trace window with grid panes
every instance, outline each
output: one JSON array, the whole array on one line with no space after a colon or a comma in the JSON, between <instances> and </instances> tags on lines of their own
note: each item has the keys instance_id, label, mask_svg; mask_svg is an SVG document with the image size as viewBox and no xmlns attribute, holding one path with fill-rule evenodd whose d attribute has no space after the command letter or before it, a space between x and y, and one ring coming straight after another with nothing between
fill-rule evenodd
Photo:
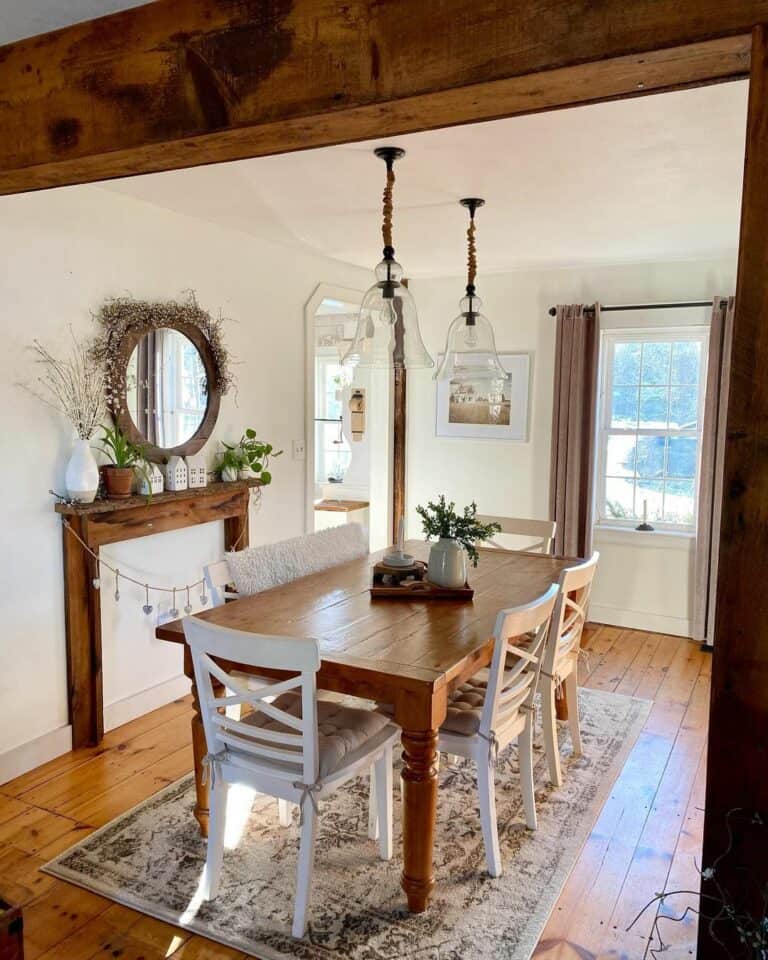
<instances>
[{"instance_id":1,"label":"window with grid panes","mask_svg":"<svg viewBox=\"0 0 768 960\"><path fill-rule=\"evenodd\" d=\"M596 494L596 520L604 525L635 527L642 519L646 508L648 521L657 529L695 530L701 426L706 366L707 330L699 327L670 330L657 328L641 331L617 330L605 331L602 336L600 413Z\"/></svg>"}]
</instances>

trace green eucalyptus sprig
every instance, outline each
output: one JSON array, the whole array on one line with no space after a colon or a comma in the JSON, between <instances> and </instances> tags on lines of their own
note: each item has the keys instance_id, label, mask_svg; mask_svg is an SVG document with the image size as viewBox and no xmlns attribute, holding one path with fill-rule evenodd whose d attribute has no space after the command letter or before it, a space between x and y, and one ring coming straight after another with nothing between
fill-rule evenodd
<instances>
[{"instance_id":1,"label":"green eucalyptus sprig","mask_svg":"<svg viewBox=\"0 0 768 960\"><path fill-rule=\"evenodd\" d=\"M446 503L446 497L441 494L437 502L429 501L426 507L420 505L415 508L422 520L422 527L427 540L437 537L456 540L464 547L474 566L477 566L479 557L476 544L490 539L495 533L502 532L498 523L484 524L476 518L477 508L475 501L465 507L462 514L456 512L455 502Z\"/></svg>"}]
</instances>

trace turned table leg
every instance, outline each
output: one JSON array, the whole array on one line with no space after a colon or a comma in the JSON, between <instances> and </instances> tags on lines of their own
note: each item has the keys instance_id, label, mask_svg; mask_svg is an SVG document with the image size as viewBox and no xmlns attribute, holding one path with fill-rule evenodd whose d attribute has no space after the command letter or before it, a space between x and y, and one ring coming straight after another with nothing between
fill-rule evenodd
<instances>
[{"instance_id":1,"label":"turned table leg","mask_svg":"<svg viewBox=\"0 0 768 960\"><path fill-rule=\"evenodd\" d=\"M437 763L438 730L403 730L402 739L404 765L402 775L403 806L402 810L404 866L400 884L406 893L409 911L419 913L426 909L435 883L433 871L433 849L436 817L438 780Z\"/></svg>"},{"instance_id":2,"label":"turned table leg","mask_svg":"<svg viewBox=\"0 0 768 960\"><path fill-rule=\"evenodd\" d=\"M567 721L569 717L567 693L566 688L564 683L561 683L557 689L555 700L555 708L557 720Z\"/></svg>"}]
</instances>

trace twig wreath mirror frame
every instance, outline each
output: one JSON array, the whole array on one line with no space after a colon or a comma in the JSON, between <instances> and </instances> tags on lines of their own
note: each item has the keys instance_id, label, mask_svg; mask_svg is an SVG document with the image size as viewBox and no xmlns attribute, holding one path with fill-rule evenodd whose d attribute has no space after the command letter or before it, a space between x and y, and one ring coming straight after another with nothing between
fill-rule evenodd
<instances>
[{"instance_id":1,"label":"twig wreath mirror frame","mask_svg":"<svg viewBox=\"0 0 768 960\"><path fill-rule=\"evenodd\" d=\"M186 456L198 453L210 437L218 418L221 399L233 386L230 357L221 336L225 318L215 318L198 304L194 294L191 290L184 299L164 301L143 301L125 297L108 299L101 307L95 317L99 330L92 348L93 360L104 367L106 397L110 412L121 431L133 442L142 447L148 460L162 462L173 456ZM142 434L133 420L128 405L128 367L134 350L146 334L163 329L171 329L183 334L197 349L203 364L207 380L207 403L204 416L192 436L175 446L165 447L157 445Z\"/></svg>"}]
</instances>

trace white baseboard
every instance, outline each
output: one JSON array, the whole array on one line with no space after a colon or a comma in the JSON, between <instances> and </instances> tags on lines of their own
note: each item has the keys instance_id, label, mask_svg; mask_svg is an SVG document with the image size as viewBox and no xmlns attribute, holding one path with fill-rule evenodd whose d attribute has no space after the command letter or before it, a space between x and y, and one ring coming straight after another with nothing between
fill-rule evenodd
<instances>
[{"instance_id":1,"label":"white baseboard","mask_svg":"<svg viewBox=\"0 0 768 960\"><path fill-rule=\"evenodd\" d=\"M609 625L690 638L692 634L692 625L690 619L666 616L645 611L639 611L591 603L589 607L588 621Z\"/></svg>"},{"instance_id":2,"label":"white baseboard","mask_svg":"<svg viewBox=\"0 0 768 960\"><path fill-rule=\"evenodd\" d=\"M0 784L3 784L65 753L69 752L72 748L72 729L70 725L66 725L5 751L0 756Z\"/></svg>"},{"instance_id":3,"label":"white baseboard","mask_svg":"<svg viewBox=\"0 0 768 960\"><path fill-rule=\"evenodd\" d=\"M0 754L0 785L5 783L51 760L72 750L72 729L69 724L42 735ZM184 696L190 692L190 679L181 675L104 707L104 729L110 730Z\"/></svg>"},{"instance_id":4,"label":"white baseboard","mask_svg":"<svg viewBox=\"0 0 768 960\"><path fill-rule=\"evenodd\" d=\"M111 730L175 700L182 698L190 693L191 682L185 675L175 677L128 697L104 706L104 727L105 731Z\"/></svg>"}]
</instances>

